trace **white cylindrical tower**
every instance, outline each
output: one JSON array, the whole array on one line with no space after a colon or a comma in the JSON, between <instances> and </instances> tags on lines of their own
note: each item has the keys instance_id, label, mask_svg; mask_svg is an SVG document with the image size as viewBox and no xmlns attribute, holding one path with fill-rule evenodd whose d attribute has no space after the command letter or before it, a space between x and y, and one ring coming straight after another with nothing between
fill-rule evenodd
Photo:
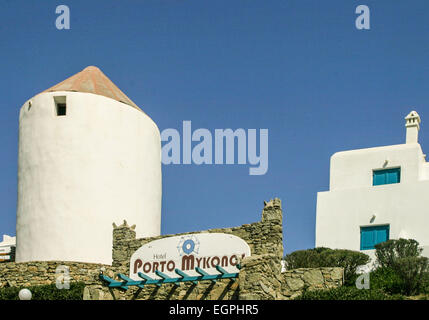
<instances>
[{"instance_id":1,"label":"white cylindrical tower","mask_svg":"<svg viewBox=\"0 0 429 320\"><path fill-rule=\"evenodd\" d=\"M136 225L137 237L160 235L161 211L161 145L160 134L156 124L97 68L92 66L28 100L21 108L19 122L18 189L17 222L16 233L17 237L16 262L58 260L112 264L112 223L125 220Z\"/></svg>"}]
</instances>

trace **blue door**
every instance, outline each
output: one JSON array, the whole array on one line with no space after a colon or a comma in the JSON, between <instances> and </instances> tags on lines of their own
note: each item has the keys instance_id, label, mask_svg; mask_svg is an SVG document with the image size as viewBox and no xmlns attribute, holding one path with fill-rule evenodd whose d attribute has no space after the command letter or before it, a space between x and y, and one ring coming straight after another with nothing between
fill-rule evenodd
<instances>
[{"instance_id":1,"label":"blue door","mask_svg":"<svg viewBox=\"0 0 429 320\"><path fill-rule=\"evenodd\" d=\"M361 241L360 250L367 250L374 249L374 246L379 243L389 240L389 225L385 225L381 226L361 227Z\"/></svg>"}]
</instances>

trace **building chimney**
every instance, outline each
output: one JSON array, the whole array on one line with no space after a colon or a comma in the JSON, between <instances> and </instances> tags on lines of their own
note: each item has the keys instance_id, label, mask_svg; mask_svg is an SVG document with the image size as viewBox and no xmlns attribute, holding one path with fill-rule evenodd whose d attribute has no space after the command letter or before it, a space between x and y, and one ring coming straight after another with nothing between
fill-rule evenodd
<instances>
[{"instance_id":1,"label":"building chimney","mask_svg":"<svg viewBox=\"0 0 429 320\"><path fill-rule=\"evenodd\" d=\"M406 144L411 143L418 143L418 132L420 128L420 124L421 120L420 117L416 111L411 111L405 118L406 122L405 127L406 125Z\"/></svg>"}]
</instances>

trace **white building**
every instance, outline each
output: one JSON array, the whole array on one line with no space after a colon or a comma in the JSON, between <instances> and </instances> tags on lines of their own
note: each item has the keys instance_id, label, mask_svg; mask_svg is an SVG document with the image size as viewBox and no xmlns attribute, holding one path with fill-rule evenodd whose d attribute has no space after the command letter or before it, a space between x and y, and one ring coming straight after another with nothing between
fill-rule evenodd
<instances>
[{"instance_id":1,"label":"white building","mask_svg":"<svg viewBox=\"0 0 429 320\"><path fill-rule=\"evenodd\" d=\"M14 260L15 249L16 243L16 237L12 237L7 235L3 235L3 241L0 242L0 262L5 261L9 261Z\"/></svg>"},{"instance_id":2,"label":"white building","mask_svg":"<svg viewBox=\"0 0 429 320\"><path fill-rule=\"evenodd\" d=\"M331 158L330 167L330 190L325 192L319 192L317 198L316 239L316 247L340 248L354 250L360 250L374 258L374 245L389 239L410 238L417 240L424 249L423 255L429 255L429 164L426 160L418 140L418 132L420 128L420 116L413 110L406 118L406 140L405 144L339 152L334 154Z\"/></svg>"},{"instance_id":3,"label":"white building","mask_svg":"<svg viewBox=\"0 0 429 320\"><path fill-rule=\"evenodd\" d=\"M125 219L136 226L137 237L160 235L161 211L161 143L159 130L153 121L96 67L90 66L73 76L26 101L20 110L19 123L18 186L17 224L16 229L17 242L16 262L58 260L112 264L112 222L119 223Z\"/></svg>"}]
</instances>

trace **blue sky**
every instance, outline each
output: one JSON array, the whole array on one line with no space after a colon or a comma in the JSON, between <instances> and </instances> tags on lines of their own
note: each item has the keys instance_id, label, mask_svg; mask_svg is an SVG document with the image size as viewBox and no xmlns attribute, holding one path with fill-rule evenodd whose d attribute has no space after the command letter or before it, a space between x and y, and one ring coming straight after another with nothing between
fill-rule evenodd
<instances>
[{"instance_id":1,"label":"blue sky","mask_svg":"<svg viewBox=\"0 0 429 320\"><path fill-rule=\"evenodd\" d=\"M206 128L213 132L218 128L269 129L269 170L264 176L249 176L247 165L163 165L162 234L233 226L259 221L264 201L274 197L282 198L284 214L284 239L286 252L314 247L316 193L329 189L329 159L333 153L343 150L403 143L405 139L404 117L412 109L417 110L422 118L420 141L424 151L429 149L429 131L425 125L429 118L429 2L425 0L402 1L372 0L354 1L350 0L190 1L161 0L127 1L64 1L0 0L0 166L0 234L15 234L17 187L18 110L27 99L91 65L97 66L157 123L159 129L175 128L181 131L182 120L191 120L193 128ZM355 8L360 4L368 5L371 11L371 29L362 31L355 28ZM61 4L69 5L71 13L71 30L55 29L55 7Z\"/></svg>"}]
</instances>

